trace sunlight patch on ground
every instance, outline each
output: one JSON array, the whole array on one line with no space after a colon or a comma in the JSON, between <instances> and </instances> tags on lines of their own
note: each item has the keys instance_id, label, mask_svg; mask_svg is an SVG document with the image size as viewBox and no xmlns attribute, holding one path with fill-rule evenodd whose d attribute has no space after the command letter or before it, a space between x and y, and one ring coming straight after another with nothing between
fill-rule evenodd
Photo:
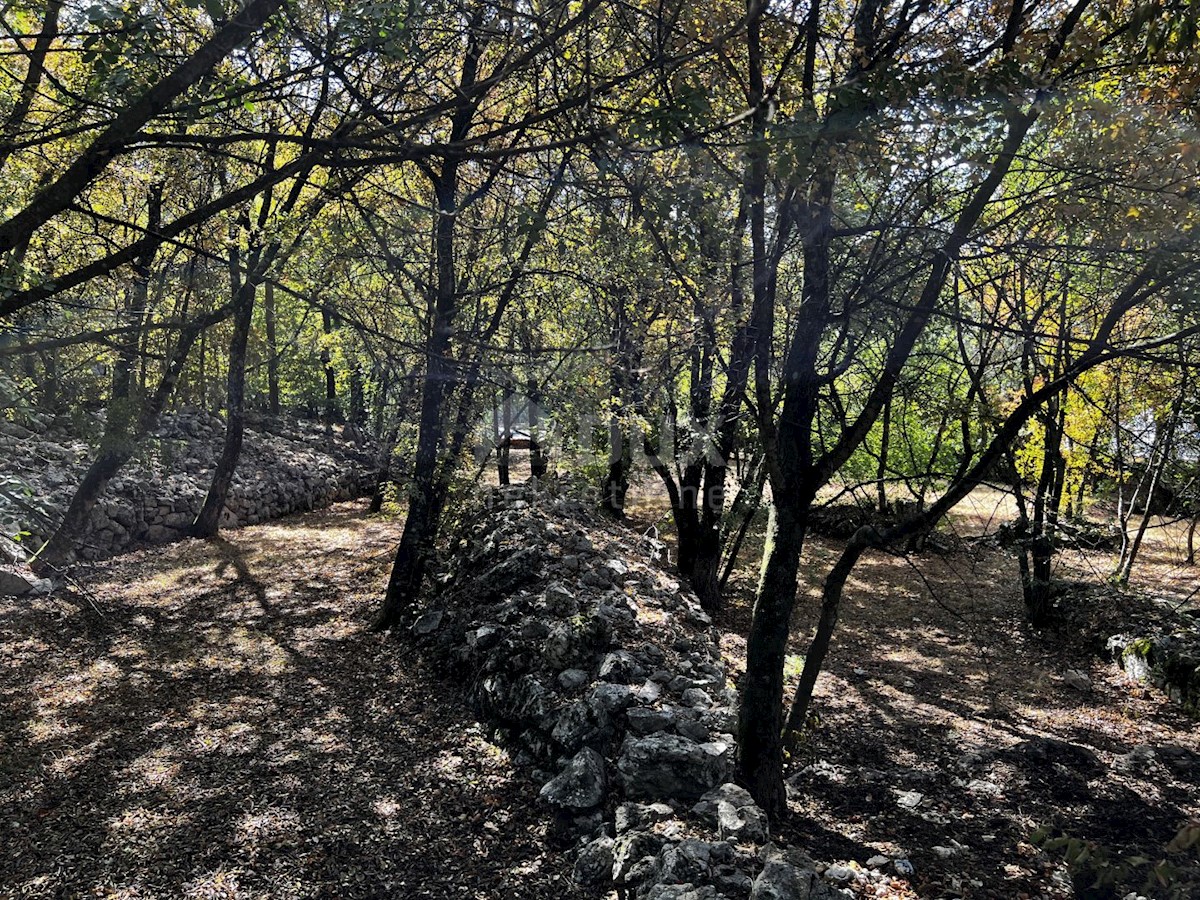
<instances>
[{"instance_id":1,"label":"sunlight patch on ground","mask_svg":"<svg viewBox=\"0 0 1200 900\"><path fill-rule=\"evenodd\" d=\"M179 777L182 768L179 752L171 747L159 747L145 753L135 759L121 771L122 779L126 784L132 784L131 790L141 790L147 788L167 788Z\"/></svg>"},{"instance_id":2,"label":"sunlight patch on ground","mask_svg":"<svg viewBox=\"0 0 1200 900\"><path fill-rule=\"evenodd\" d=\"M296 811L285 807L272 806L265 809L248 813L236 823L236 838L238 842L248 844L272 843L289 834L299 832L300 818Z\"/></svg>"}]
</instances>

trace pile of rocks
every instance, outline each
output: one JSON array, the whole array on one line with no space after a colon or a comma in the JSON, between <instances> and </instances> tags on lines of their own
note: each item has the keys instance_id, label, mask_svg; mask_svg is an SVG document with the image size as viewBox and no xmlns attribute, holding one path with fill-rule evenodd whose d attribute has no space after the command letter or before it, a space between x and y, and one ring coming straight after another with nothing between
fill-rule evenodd
<instances>
[{"instance_id":1,"label":"pile of rocks","mask_svg":"<svg viewBox=\"0 0 1200 900\"><path fill-rule=\"evenodd\" d=\"M178 540L200 511L224 437L224 419L201 412L187 411L163 416L160 427L106 489L92 513L89 534L79 556L96 560L141 546ZM241 455L222 521L225 526L253 524L362 495L372 489L378 464L375 449L348 442L319 423L264 419L251 421L246 431ZM17 462L15 475L0 494L0 525L7 536L24 532L23 545L39 548L60 520L96 450L74 430L58 428L34 431L10 422L0 422L0 455Z\"/></svg>"},{"instance_id":2,"label":"pile of rocks","mask_svg":"<svg viewBox=\"0 0 1200 900\"><path fill-rule=\"evenodd\" d=\"M615 887L625 895L670 900L784 900L832 896L808 857L770 844L767 819L746 791L731 782L736 700L719 653L718 636L694 595L655 563L664 551L660 543L603 520L571 492L569 482L531 483L493 491L472 516L445 561L438 588L410 628L431 653L470 681L481 719L494 726L497 736L543 784L539 795L556 821L551 833L576 849L575 880L599 892Z\"/></svg>"},{"instance_id":3,"label":"pile of rocks","mask_svg":"<svg viewBox=\"0 0 1200 900\"><path fill-rule=\"evenodd\" d=\"M1200 626L1194 623L1181 625L1172 629L1163 629L1151 635L1135 638L1123 634L1111 636L1107 645L1108 651L1127 676L1135 680L1150 682L1167 694L1169 698L1194 714L1200 714Z\"/></svg>"}]
</instances>

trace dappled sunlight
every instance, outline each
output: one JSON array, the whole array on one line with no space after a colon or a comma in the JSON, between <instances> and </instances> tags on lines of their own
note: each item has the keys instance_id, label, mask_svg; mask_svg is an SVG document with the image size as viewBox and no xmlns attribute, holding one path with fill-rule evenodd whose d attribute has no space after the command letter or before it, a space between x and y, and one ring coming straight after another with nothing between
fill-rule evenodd
<instances>
[{"instance_id":1,"label":"dappled sunlight","mask_svg":"<svg viewBox=\"0 0 1200 900\"><path fill-rule=\"evenodd\" d=\"M53 596L0 607L0 700L4 705L0 814L30 840L0 865L3 886L38 896L168 897L405 896L408 884L453 880L462 852L489 860L480 872L493 896L544 896L530 881L552 877L535 812L536 795L502 749L486 740L454 688L434 681L401 643L365 634L400 527L393 520L360 517L361 503L236 532L211 544L190 540L97 565L88 588L103 619L91 620ZM429 850L411 860L394 849L408 844ZM81 861L71 869L55 862L70 857Z\"/></svg>"}]
</instances>

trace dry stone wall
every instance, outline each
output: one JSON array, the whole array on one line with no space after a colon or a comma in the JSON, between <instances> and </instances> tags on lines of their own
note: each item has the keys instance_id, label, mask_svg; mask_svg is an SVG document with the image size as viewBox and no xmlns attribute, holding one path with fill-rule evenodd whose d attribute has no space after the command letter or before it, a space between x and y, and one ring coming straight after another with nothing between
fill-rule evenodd
<instances>
[{"instance_id":1,"label":"dry stone wall","mask_svg":"<svg viewBox=\"0 0 1200 900\"><path fill-rule=\"evenodd\" d=\"M201 412L187 411L164 416L155 434L107 487L91 514L90 533L79 554L83 559L99 559L142 546L179 540L200 511L224 437L224 419ZM222 521L225 526L254 524L362 495L373 488L378 451L343 439L339 431L329 433L320 423L264 418L251 420L246 430L240 459ZM8 534L28 532L21 543L30 548L39 548L61 518L93 456L95 448L77 434L57 427L36 432L10 422L0 422L0 454L14 463L0 505L0 523ZM97 435L103 423L94 423Z\"/></svg>"},{"instance_id":2,"label":"dry stone wall","mask_svg":"<svg viewBox=\"0 0 1200 900\"><path fill-rule=\"evenodd\" d=\"M693 594L657 563L664 546L600 517L562 481L509 487L490 493L464 525L461 539L451 549L428 605L416 612L410 630L435 658L471 684L480 717L494 726L496 736L541 783L540 798L555 821L550 833L575 850L574 879L599 895L616 888L620 896L668 900L813 900L840 895L803 853L771 843L767 819L745 790L732 782L736 696L719 651L719 636Z\"/></svg>"}]
</instances>

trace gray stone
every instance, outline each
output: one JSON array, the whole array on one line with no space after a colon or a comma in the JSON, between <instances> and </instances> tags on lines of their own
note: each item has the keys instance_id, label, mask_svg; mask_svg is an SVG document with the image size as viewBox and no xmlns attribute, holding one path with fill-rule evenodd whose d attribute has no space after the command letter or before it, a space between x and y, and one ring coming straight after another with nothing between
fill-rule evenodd
<instances>
[{"instance_id":1,"label":"gray stone","mask_svg":"<svg viewBox=\"0 0 1200 900\"><path fill-rule=\"evenodd\" d=\"M824 873L825 879L838 884L846 884L855 879L855 871L848 866L841 864L835 864L829 866Z\"/></svg>"},{"instance_id":2,"label":"gray stone","mask_svg":"<svg viewBox=\"0 0 1200 900\"><path fill-rule=\"evenodd\" d=\"M717 830L722 839L735 843L765 843L768 839L768 821L766 815L754 802L748 791L734 783L725 783L706 793L693 808L693 812Z\"/></svg>"},{"instance_id":3,"label":"gray stone","mask_svg":"<svg viewBox=\"0 0 1200 900\"><path fill-rule=\"evenodd\" d=\"M758 877L754 880L750 895L750 900L808 900L828 896L827 892L820 883L815 871L797 867L781 859L768 859Z\"/></svg>"},{"instance_id":4,"label":"gray stone","mask_svg":"<svg viewBox=\"0 0 1200 900\"><path fill-rule=\"evenodd\" d=\"M1090 677L1084 671L1071 669L1065 672L1063 676L1064 683L1069 687L1075 690L1086 693L1091 691L1092 687L1092 683Z\"/></svg>"},{"instance_id":5,"label":"gray stone","mask_svg":"<svg viewBox=\"0 0 1200 900\"><path fill-rule=\"evenodd\" d=\"M621 684L616 684L600 681L593 685L588 694L589 702L602 709L611 716L619 713L631 704L633 693L629 686Z\"/></svg>"},{"instance_id":6,"label":"gray stone","mask_svg":"<svg viewBox=\"0 0 1200 900\"><path fill-rule=\"evenodd\" d=\"M645 704L651 704L657 701L661 698L663 692L661 686L652 680L647 679L634 693L634 696L637 701Z\"/></svg>"},{"instance_id":7,"label":"gray stone","mask_svg":"<svg viewBox=\"0 0 1200 900\"><path fill-rule=\"evenodd\" d=\"M25 595L33 590L33 583L18 573L5 569L0 569L0 596L16 597Z\"/></svg>"},{"instance_id":8,"label":"gray stone","mask_svg":"<svg viewBox=\"0 0 1200 900\"><path fill-rule=\"evenodd\" d=\"M1120 771L1136 774L1143 774L1152 768L1157 761L1157 756L1153 748L1148 745L1137 745L1129 753L1115 757L1113 767Z\"/></svg>"},{"instance_id":9,"label":"gray stone","mask_svg":"<svg viewBox=\"0 0 1200 900\"><path fill-rule=\"evenodd\" d=\"M665 843L665 839L660 835L651 832L639 831L631 831L617 837L614 848L613 863L613 881L622 884L639 880L636 870L643 860L649 859L652 868L656 864L656 856Z\"/></svg>"},{"instance_id":10,"label":"gray stone","mask_svg":"<svg viewBox=\"0 0 1200 900\"><path fill-rule=\"evenodd\" d=\"M684 705L703 710L707 710L713 706L713 700L704 690L697 688L690 688L682 692L682 701Z\"/></svg>"},{"instance_id":11,"label":"gray stone","mask_svg":"<svg viewBox=\"0 0 1200 900\"><path fill-rule=\"evenodd\" d=\"M588 672L575 668L563 670L558 676L558 682L564 691L573 691L585 685L589 679Z\"/></svg>"},{"instance_id":12,"label":"gray stone","mask_svg":"<svg viewBox=\"0 0 1200 900\"><path fill-rule=\"evenodd\" d=\"M585 748L576 754L561 773L543 786L539 794L541 798L555 807L572 810L588 810L601 804L605 796L607 784L604 759L593 749Z\"/></svg>"},{"instance_id":13,"label":"gray stone","mask_svg":"<svg viewBox=\"0 0 1200 900\"><path fill-rule=\"evenodd\" d=\"M544 593L544 598L547 610L551 615L565 619L577 615L579 611L579 605L573 593L560 583L555 582L547 586Z\"/></svg>"},{"instance_id":14,"label":"gray stone","mask_svg":"<svg viewBox=\"0 0 1200 900\"><path fill-rule=\"evenodd\" d=\"M748 873L733 865L724 865L717 868L713 873L712 882L719 892L733 898L748 898L752 890L753 881Z\"/></svg>"},{"instance_id":15,"label":"gray stone","mask_svg":"<svg viewBox=\"0 0 1200 900\"><path fill-rule=\"evenodd\" d=\"M543 620L531 617L529 617L522 622L518 628L517 633L520 638L524 640L539 640L548 636L551 629L549 624Z\"/></svg>"},{"instance_id":16,"label":"gray stone","mask_svg":"<svg viewBox=\"0 0 1200 900\"><path fill-rule=\"evenodd\" d=\"M612 575L611 571L604 567L586 569L581 578L583 584L590 587L601 588L608 587L612 582Z\"/></svg>"},{"instance_id":17,"label":"gray stone","mask_svg":"<svg viewBox=\"0 0 1200 900\"><path fill-rule=\"evenodd\" d=\"M644 707L632 707L626 713L630 730L636 734L645 735L668 730L676 721L675 714L669 709L656 709Z\"/></svg>"},{"instance_id":18,"label":"gray stone","mask_svg":"<svg viewBox=\"0 0 1200 900\"><path fill-rule=\"evenodd\" d=\"M599 677L613 683L626 684L639 680L644 676L645 670L629 652L622 650L616 650L607 654L599 666Z\"/></svg>"},{"instance_id":19,"label":"gray stone","mask_svg":"<svg viewBox=\"0 0 1200 900\"><path fill-rule=\"evenodd\" d=\"M649 888L648 892L644 895L645 900L725 900L725 895L718 893L715 887L708 885L698 886L690 884L655 884Z\"/></svg>"},{"instance_id":20,"label":"gray stone","mask_svg":"<svg viewBox=\"0 0 1200 900\"><path fill-rule=\"evenodd\" d=\"M643 804L632 802L626 802L617 807L614 818L614 826L618 834L634 830L644 830L675 817L675 810L670 806L664 803Z\"/></svg>"},{"instance_id":21,"label":"gray stone","mask_svg":"<svg viewBox=\"0 0 1200 900\"><path fill-rule=\"evenodd\" d=\"M444 618L444 611L440 610L429 610L421 615L412 626L412 630L414 634L421 636L429 635L439 628Z\"/></svg>"},{"instance_id":22,"label":"gray stone","mask_svg":"<svg viewBox=\"0 0 1200 900\"><path fill-rule=\"evenodd\" d=\"M710 877L713 860L713 845L690 837L677 844L667 847L663 850L660 858L658 879L663 883L692 884L704 882ZM727 854L721 852L720 856L724 858ZM726 852L729 845L725 845Z\"/></svg>"},{"instance_id":23,"label":"gray stone","mask_svg":"<svg viewBox=\"0 0 1200 900\"><path fill-rule=\"evenodd\" d=\"M574 701L566 706L560 714L551 731L551 737L569 752L575 752L586 744L602 742L612 734L610 715L602 708L582 701Z\"/></svg>"},{"instance_id":24,"label":"gray stone","mask_svg":"<svg viewBox=\"0 0 1200 900\"><path fill-rule=\"evenodd\" d=\"M725 780L730 768L729 752L732 747L723 743L700 744L682 736L658 733L640 737L626 737L617 764L627 795L631 797L698 799L704 792Z\"/></svg>"},{"instance_id":25,"label":"gray stone","mask_svg":"<svg viewBox=\"0 0 1200 900\"><path fill-rule=\"evenodd\" d=\"M700 721L693 719L682 719L676 723L676 730L679 734L692 740L698 743L704 743L709 742L712 738L711 732Z\"/></svg>"},{"instance_id":26,"label":"gray stone","mask_svg":"<svg viewBox=\"0 0 1200 900\"><path fill-rule=\"evenodd\" d=\"M564 623L555 623L542 645L542 656L546 663L553 668L558 669L568 668L575 660L575 645L571 628Z\"/></svg>"},{"instance_id":27,"label":"gray stone","mask_svg":"<svg viewBox=\"0 0 1200 900\"><path fill-rule=\"evenodd\" d=\"M611 837L603 836L585 845L580 851L575 863L572 877L575 882L589 888L598 889L605 887L611 880L613 869L613 857L615 842Z\"/></svg>"},{"instance_id":28,"label":"gray stone","mask_svg":"<svg viewBox=\"0 0 1200 900\"><path fill-rule=\"evenodd\" d=\"M620 559L614 558L606 561L603 566L609 573L610 580L614 582L620 583L628 573L628 566Z\"/></svg>"}]
</instances>

